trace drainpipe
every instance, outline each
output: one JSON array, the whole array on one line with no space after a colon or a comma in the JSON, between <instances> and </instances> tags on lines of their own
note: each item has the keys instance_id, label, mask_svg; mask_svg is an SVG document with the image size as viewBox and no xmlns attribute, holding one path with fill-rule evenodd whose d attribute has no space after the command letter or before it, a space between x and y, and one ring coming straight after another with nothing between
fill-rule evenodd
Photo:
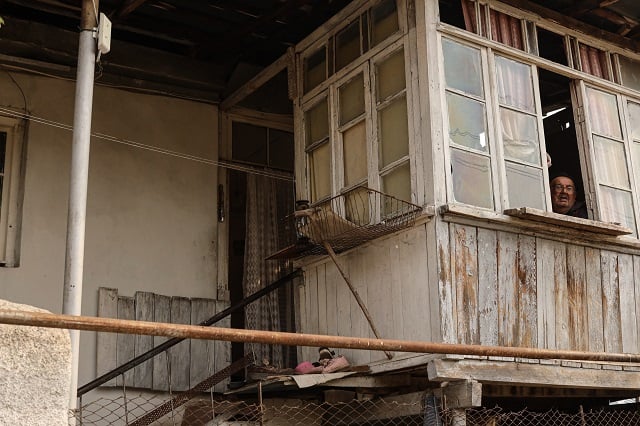
<instances>
[{"instance_id":1,"label":"drainpipe","mask_svg":"<svg viewBox=\"0 0 640 426\"><path fill-rule=\"evenodd\" d=\"M63 300L63 315L81 315L82 289L86 212L90 141L94 76L96 52L96 41L94 37L94 30L97 26L96 14L99 0L82 0L81 24L80 29L74 115L68 215ZM70 331L72 350L72 364L71 385L69 399L69 409L75 409L77 405L77 391L80 335L78 330Z\"/></svg>"}]
</instances>

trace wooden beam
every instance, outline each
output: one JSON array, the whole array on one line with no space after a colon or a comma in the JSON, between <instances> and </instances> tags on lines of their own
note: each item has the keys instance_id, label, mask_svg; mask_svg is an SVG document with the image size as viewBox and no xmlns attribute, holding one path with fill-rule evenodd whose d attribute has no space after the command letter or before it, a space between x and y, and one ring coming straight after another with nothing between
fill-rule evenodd
<instances>
[{"instance_id":1,"label":"wooden beam","mask_svg":"<svg viewBox=\"0 0 640 426\"><path fill-rule=\"evenodd\" d=\"M411 386L411 376L408 374L395 374L397 375L365 376L351 376L338 379L323 383L318 384L318 386L344 387L349 388L381 388L400 387Z\"/></svg>"},{"instance_id":2,"label":"wooden beam","mask_svg":"<svg viewBox=\"0 0 640 426\"><path fill-rule=\"evenodd\" d=\"M120 7L113 15L114 20L124 20L128 15L132 13L146 2L148 0L124 0Z\"/></svg>"},{"instance_id":3,"label":"wooden beam","mask_svg":"<svg viewBox=\"0 0 640 426\"><path fill-rule=\"evenodd\" d=\"M633 51L638 51L639 43L633 40L588 24L572 17L565 13L552 10L546 7L528 0L505 0L505 4L531 12L538 15L542 18L551 20L559 24L599 39L616 44L621 47L629 49ZM576 2L583 7L581 2Z\"/></svg>"},{"instance_id":4,"label":"wooden beam","mask_svg":"<svg viewBox=\"0 0 640 426\"><path fill-rule=\"evenodd\" d=\"M251 94L257 90L280 72L286 68L293 65L293 59L292 54L288 53L283 55L270 65L261 71L254 77L226 98L224 100L220 105L220 109L223 111L228 110Z\"/></svg>"},{"instance_id":5,"label":"wooden beam","mask_svg":"<svg viewBox=\"0 0 640 426\"><path fill-rule=\"evenodd\" d=\"M451 360L440 359L429 362L428 373L429 380L441 382L455 380L476 380L482 383L524 386L539 386L565 388L636 390L640 390L640 372L634 371L618 371L568 367L557 365L529 364L525 363L478 360Z\"/></svg>"},{"instance_id":6,"label":"wooden beam","mask_svg":"<svg viewBox=\"0 0 640 426\"><path fill-rule=\"evenodd\" d=\"M447 408L463 408L478 407L482 405L482 384L474 380L450 381L443 389L443 394L446 399Z\"/></svg>"},{"instance_id":7,"label":"wooden beam","mask_svg":"<svg viewBox=\"0 0 640 426\"><path fill-rule=\"evenodd\" d=\"M622 399L632 397L637 397L638 392L635 390L597 389L567 388L560 388L513 386L508 386L484 384L482 388L483 397L488 398L617 398Z\"/></svg>"}]
</instances>

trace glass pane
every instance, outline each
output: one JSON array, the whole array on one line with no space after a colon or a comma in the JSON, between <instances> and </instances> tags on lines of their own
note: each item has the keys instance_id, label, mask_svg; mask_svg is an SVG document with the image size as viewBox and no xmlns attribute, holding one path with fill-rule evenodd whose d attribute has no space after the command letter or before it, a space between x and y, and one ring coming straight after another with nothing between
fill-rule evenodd
<instances>
[{"instance_id":1,"label":"glass pane","mask_svg":"<svg viewBox=\"0 0 640 426\"><path fill-rule=\"evenodd\" d=\"M354 185L367 177L367 162L366 139L366 130L365 121L363 120L343 133L343 146L344 168L344 185L348 187Z\"/></svg>"},{"instance_id":2,"label":"glass pane","mask_svg":"<svg viewBox=\"0 0 640 426\"><path fill-rule=\"evenodd\" d=\"M372 8L372 37L371 35L372 46L374 46L388 37L392 34L399 30L397 11L395 0L387 0Z\"/></svg>"},{"instance_id":3,"label":"glass pane","mask_svg":"<svg viewBox=\"0 0 640 426\"><path fill-rule=\"evenodd\" d=\"M630 185L625 158L624 143L600 137L594 135L594 144L596 168L598 183L619 187L620 188L629 189Z\"/></svg>"},{"instance_id":4,"label":"glass pane","mask_svg":"<svg viewBox=\"0 0 640 426\"><path fill-rule=\"evenodd\" d=\"M505 157L520 160L540 166L540 153L536 117L520 113L504 108L500 108L503 143Z\"/></svg>"},{"instance_id":5,"label":"glass pane","mask_svg":"<svg viewBox=\"0 0 640 426\"><path fill-rule=\"evenodd\" d=\"M360 56L360 21L356 20L346 28L336 35L336 72Z\"/></svg>"},{"instance_id":6,"label":"glass pane","mask_svg":"<svg viewBox=\"0 0 640 426\"><path fill-rule=\"evenodd\" d=\"M449 133L450 141L456 144L487 152L488 150L488 143L486 130L485 105L480 102L451 93L447 93L447 100L449 120Z\"/></svg>"},{"instance_id":7,"label":"glass pane","mask_svg":"<svg viewBox=\"0 0 640 426\"><path fill-rule=\"evenodd\" d=\"M6 149L6 143L7 133L3 132L0 132L0 175L4 174L5 161ZM1 195L1 190L0 193Z\"/></svg>"},{"instance_id":8,"label":"glass pane","mask_svg":"<svg viewBox=\"0 0 640 426\"><path fill-rule=\"evenodd\" d=\"M269 129L269 166L280 169L291 171L293 170L294 158L294 137L292 133L284 131L272 129Z\"/></svg>"},{"instance_id":9,"label":"glass pane","mask_svg":"<svg viewBox=\"0 0 640 426\"><path fill-rule=\"evenodd\" d=\"M406 85L405 76L404 53L402 49L376 65L377 96L377 100L381 101L403 90Z\"/></svg>"},{"instance_id":10,"label":"glass pane","mask_svg":"<svg viewBox=\"0 0 640 426\"><path fill-rule=\"evenodd\" d=\"M531 112L535 111L531 71L530 66L515 61L500 57L496 57L496 67L499 102L504 105L512 106L516 108Z\"/></svg>"},{"instance_id":11,"label":"glass pane","mask_svg":"<svg viewBox=\"0 0 640 426\"><path fill-rule=\"evenodd\" d=\"M621 67L622 84L627 87L636 90L640 90L640 62L630 59L619 54L620 69Z\"/></svg>"},{"instance_id":12,"label":"glass pane","mask_svg":"<svg viewBox=\"0 0 640 426\"><path fill-rule=\"evenodd\" d=\"M609 136L620 139L621 137L621 129L618 108L615 95L607 93L591 88L587 88L587 100L588 104L589 118L593 132L606 136Z\"/></svg>"},{"instance_id":13,"label":"glass pane","mask_svg":"<svg viewBox=\"0 0 640 426\"><path fill-rule=\"evenodd\" d=\"M239 122L233 122L232 129L232 158L235 160L248 162L263 165L267 165L267 128Z\"/></svg>"},{"instance_id":14,"label":"glass pane","mask_svg":"<svg viewBox=\"0 0 640 426\"><path fill-rule=\"evenodd\" d=\"M631 126L630 133L632 139L640 141L640 104L629 102L628 104L630 119Z\"/></svg>"},{"instance_id":15,"label":"glass pane","mask_svg":"<svg viewBox=\"0 0 640 426\"><path fill-rule=\"evenodd\" d=\"M371 215L369 191L361 187L345 193L345 207L346 219L361 226L371 223Z\"/></svg>"},{"instance_id":16,"label":"glass pane","mask_svg":"<svg viewBox=\"0 0 640 426\"><path fill-rule=\"evenodd\" d=\"M306 93L325 80L327 75L326 70L326 47L323 46L322 48L305 59L304 70L304 89Z\"/></svg>"},{"instance_id":17,"label":"glass pane","mask_svg":"<svg viewBox=\"0 0 640 426\"><path fill-rule=\"evenodd\" d=\"M364 101L364 84L363 75L359 73L359 75L344 85L339 89L340 107L340 123L341 125L364 113L365 108Z\"/></svg>"},{"instance_id":18,"label":"glass pane","mask_svg":"<svg viewBox=\"0 0 640 426\"><path fill-rule=\"evenodd\" d=\"M530 207L542 210L545 210L545 195L542 170L537 168L508 162L505 162L509 202L509 206L513 208L520 207Z\"/></svg>"},{"instance_id":19,"label":"glass pane","mask_svg":"<svg viewBox=\"0 0 640 426\"><path fill-rule=\"evenodd\" d=\"M311 193L312 191L311 197L313 202L323 199L331 194L330 164L331 160L330 143L325 143L310 153Z\"/></svg>"},{"instance_id":20,"label":"glass pane","mask_svg":"<svg viewBox=\"0 0 640 426\"><path fill-rule=\"evenodd\" d=\"M379 153L380 157L379 162L379 168L383 168L394 161L408 155L408 124L406 100L404 96L397 99L378 112L379 140Z\"/></svg>"},{"instance_id":21,"label":"glass pane","mask_svg":"<svg viewBox=\"0 0 640 426\"><path fill-rule=\"evenodd\" d=\"M400 200L411 202L411 194L410 171L409 163L408 162L394 169L389 173L382 177L382 190L385 194L390 195ZM385 197L383 197L382 204L382 212L384 217L388 217L402 212L402 204Z\"/></svg>"},{"instance_id":22,"label":"glass pane","mask_svg":"<svg viewBox=\"0 0 640 426\"><path fill-rule=\"evenodd\" d=\"M523 42L521 21L517 18L496 10L490 8L491 39L515 48L524 51Z\"/></svg>"},{"instance_id":23,"label":"glass pane","mask_svg":"<svg viewBox=\"0 0 640 426\"><path fill-rule=\"evenodd\" d=\"M603 221L608 222L618 223L629 228L634 231L634 235L636 235L635 223L631 195L629 192L615 189L604 186L600 186L600 201Z\"/></svg>"},{"instance_id":24,"label":"glass pane","mask_svg":"<svg viewBox=\"0 0 640 426\"><path fill-rule=\"evenodd\" d=\"M476 154L466 152L456 149L451 149L451 161L454 197L456 201L481 207L493 208L493 196L492 192L490 162L489 158Z\"/></svg>"},{"instance_id":25,"label":"glass pane","mask_svg":"<svg viewBox=\"0 0 640 426\"><path fill-rule=\"evenodd\" d=\"M445 38L442 41L444 57L445 77L447 86L479 97L484 97L480 54L480 50L459 44Z\"/></svg>"},{"instance_id":26,"label":"glass pane","mask_svg":"<svg viewBox=\"0 0 640 426\"><path fill-rule=\"evenodd\" d=\"M306 141L306 147L312 144L328 137L329 135L328 108L327 99L325 98L320 102L305 113Z\"/></svg>"}]
</instances>

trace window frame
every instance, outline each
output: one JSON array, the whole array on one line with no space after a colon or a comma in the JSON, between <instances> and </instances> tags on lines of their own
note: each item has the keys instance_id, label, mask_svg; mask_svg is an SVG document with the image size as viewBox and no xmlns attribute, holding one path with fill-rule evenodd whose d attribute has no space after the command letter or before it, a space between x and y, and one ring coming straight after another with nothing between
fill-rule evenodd
<instances>
[{"instance_id":1,"label":"window frame","mask_svg":"<svg viewBox=\"0 0 640 426\"><path fill-rule=\"evenodd\" d=\"M0 132L6 133L5 163L1 198L0 203L0 266L9 267L19 267L20 256L19 249L19 241L21 226L21 216L23 192L24 146L25 123L21 120L0 116Z\"/></svg>"},{"instance_id":2,"label":"window frame","mask_svg":"<svg viewBox=\"0 0 640 426\"><path fill-rule=\"evenodd\" d=\"M531 35L535 36L540 28L563 37L566 54L567 64L558 63L542 57L530 49L522 51L489 39L484 35L480 35L441 21L436 24L438 48L442 49L440 39L444 36L453 38L460 42L465 42L476 47L490 49L494 52L525 63L537 69L542 68L568 78L572 81L571 93L576 127L580 166L584 184L585 200L593 222L598 221L602 215L601 202L594 188L597 184L595 177L595 169L592 136L585 123L587 114L580 95L580 87L585 85L615 95L618 103L619 115L624 134L625 155L629 176L637 237L621 236L624 241L634 243L640 236L640 165L635 164L631 148L635 146L629 135L629 116L627 108L630 101L640 105L640 90L625 85L621 77L621 57L640 63L640 53L635 53L624 47L607 40L603 40L539 17L533 13L494 0L486 0L479 3L480 9L486 11L487 6L502 11L520 19L528 29L531 22L536 29L524 31L527 36ZM582 71L579 49L579 45L585 45L601 50L605 55L610 79L601 78ZM448 166L445 174L447 178L445 192L447 200L453 200ZM446 164L450 164L448 144L445 139ZM443 116L441 128L446 129L449 124ZM441 63L440 76L444 79L444 70ZM495 208L496 214L505 213ZM548 200L548 212L551 207ZM536 83L534 89L539 90ZM444 93L443 88L438 93Z\"/></svg>"},{"instance_id":3,"label":"window frame","mask_svg":"<svg viewBox=\"0 0 640 426\"><path fill-rule=\"evenodd\" d=\"M405 163L409 164L412 200L405 200L411 202L415 201L415 161L415 142L411 128L413 120L410 73L406 39L402 37L379 51L358 66L332 78L327 88L302 104L300 108L302 144L305 168L305 180L308 186L306 196L315 204L363 185L381 192L381 178ZM378 111L400 97L404 98L407 106L408 154L379 169L379 153L380 143L378 125ZM349 185L344 182L343 132L353 127L363 120L365 121L367 160L367 177ZM400 51L403 51L405 67L405 89L380 102L376 101L376 65ZM309 153L324 143L330 143L331 159L331 195L312 201L312 181L309 158ZM341 125L339 121L339 89L361 73L364 77L364 112ZM318 141L306 146L306 113L325 99L327 98L329 123L329 141Z\"/></svg>"},{"instance_id":4,"label":"window frame","mask_svg":"<svg viewBox=\"0 0 640 426\"><path fill-rule=\"evenodd\" d=\"M451 150L456 149L489 158L490 164L492 198L493 208L474 206L483 209L502 212L506 210L525 206L509 204L506 161L513 161L506 158L504 152L504 143L500 115L500 108L506 108L512 111L521 112L517 109L509 106L503 106L499 101L496 71L496 57L514 61L529 67L531 72L532 92L534 103L534 111L527 115L535 117L540 159L540 164L538 168L542 170L542 186L544 193L544 210L550 210L551 204L548 169L545 165L545 157L546 147L543 128L539 89L537 85L538 77L537 66L520 58L516 58L504 52L495 50L488 46L471 42L455 37L455 35L438 33L438 52L441 65L440 81L442 89L441 103L443 132L445 146L444 155L446 165L452 164L452 157ZM474 100L479 99L447 86L444 65L444 58L443 39L479 50L481 63L483 95L482 101L485 107L486 130L488 139L488 151L484 153L457 145L452 146L447 136L449 132L449 115L446 94L453 93ZM452 167L446 166L445 175L447 199L454 203L467 204L455 199ZM526 164L517 160L517 164Z\"/></svg>"},{"instance_id":5,"label":"window frame","mask_svg":"<svg viewBox=\"0 0 640 426\"><path fill-rule=\"evenodd\" d=\"M585 194L587 194L587 202L593 213L594 220L605 221L603 213L603 199L599 186L603 186L597 170L594 135L613 139L607 136L600 135L593 130L592 122L588 119L589 115L587 89L593 89L615 97L621 134L619 139L614 139L623 144L626 170L630 188L627 192L631 193L631 204L635 226L634 233L637 239L640 235L640 172L636 170L640 165L634 164L632 150L631 129L628 103L632 102L640 105L640 97L633 97L595 85L589 83L582 80L575 81L578 108L582 109L581 115L582 121L575 123L582 128L582 134L578 136L582 141L579 145L579 149L587 164L588 177L585 181ZM610 186L617 190L626 190Z\"/></svg>"},{"instance_id":6,"label":"window frame","mask_svg":"<svg viewBox=\"0 0 640 426\"><path fill-rule=\"evenodd\" d=\"M357 58L339 70L329 74L325 81L306 92L301 89L295 101L294 115L297 125L296 138L297 161L296 174L303 183L298 189L298 198L309 200L316 204L364 185L380 192L382 176L394 170L397 166L407 164L410 171L410 187L411 203L417 201L417 177L418 171L416 155L419 151L416 145L414 126L415 105L413 100L416 82L411 79L414 65L411 56L407 21L406 0L396 0L396 6L398 21L398 30L368 49ZM312 199L313 189L309 153L320 145L316 143L307 146L307 134L306 113L325 98L327 99L329 124L329 141L331 153L330 169L331 195L320 199ZM382 170L378 170L378 150L380 145L377 114L381 106L387 105L391 98L396 99L402 95L406 103L407 113L408 154L386 166ZM347 185L344 180L343 131L358 123L361 118L365 121L367 161L367 177ZM380 103L376 102L376 65L400 50L404 53L405 86L400 96L396 94ZM365 116L358 116L341 125L339 121L339 88L360 73L364 76ZM313 42L306 45L298 55L298 74L296 79L299 86L305 81L304 71L306 58L316 53L318 49L331 43L332 38L364 13L381 3L381 1L363 4L349 16L341 21L346 23L329 30Z\"/></svg>"}]
</instances>

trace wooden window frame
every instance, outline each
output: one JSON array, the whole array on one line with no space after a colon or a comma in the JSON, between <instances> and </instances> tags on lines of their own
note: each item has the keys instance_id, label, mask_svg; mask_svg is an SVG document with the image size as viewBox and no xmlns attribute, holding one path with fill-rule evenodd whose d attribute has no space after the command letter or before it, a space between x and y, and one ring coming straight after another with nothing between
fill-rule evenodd
<instances>
[{"instance_id":1,"label":"wooden window frame","mask_svg":"<svg viewBox=\"0 0 640 426\"><path fill-rule=\"evenodd\" d=\"M512 208L524 207L510 204L508 198L508 184L506 176L506 160L503 147L503 138L500 123L500 111L501 105L498 100L498 92L495 69L496 65L496 57L514 60L530 67L531 71L534 101L534 112L528 115L536 116L537 134L540 151L540 158L543 177L543 184L545 208L549 211L551 204L551 198L548 171L544 164L546 148L544 139L542 117L539 92L537 85L537 69L535 65L517 58L493 50L485 46L465 41L446 35L439 34L438 38L439 58L442 63L441 84L442 88L441 107L443 114L443 135L449 135L448 107L446 101L446 94L450 91L446 86L443 58L442 39L445 38L454 42L480 50L480 56L483 79L482 80L487 123L488 151L484 156L490 159L491 183L494 208L488 210L501 211ZM453 191L453 179L451 167L446 167L445 177L447 184L447 198L450 202L455 203L455 195ZM445 164L451 164L451 146L445 137ZM475 151L457 147L455 148L475 153Z\"/></svg>"},{"instance_id":2,"label":"wooden window frame","mask_svg":"<svg viewBox=\"0 0 640 426\"><path fill-rule=\"evenodd\" d=\"M571 79L578 88L574 88L572 97L579 97L578 90L586 85L615 95L618 103L632 196L637 232L640 237L640 169L631 156L629 130L628 102L640 103L640 91L622 85L620 76L619 55L640 62L640 55L607 41L600 40L594 37L548 20L541 19L533 13L491 0L481 0L478 4L488 6L528 21L534 22L536 26L565 37L568 65L562 65L538 56L534 53L519 50L494 41L480 35L463 30L446 23L440 22L436 25L438 44L438 48L442 50L441 37L446 36L492 52L531 65L534 69L543 68ZM594 220L589 220L595 229L609 224L597 221L600 216L600 201L595 190L595 169L592 136L589 127L586 123L584 106L574 99L573 110L577 117L576 122L578 145L587 205L594 214ZM580 61L578 50L580 44L585 44L601 50L606 54L611 81L591 75L580 70ZM478 217L487 214L490 210L460 204L460 207L478 213ZM453 201L450 170L446 169L447 186L447 199ZM639 238L625 235L619 238L626 243L634 245ZM445 158L448 165L450 160L448 144L445 140ZM442 52L440 52L441 85L444 78L442 59ZM566 220L570 222L572 218L554 217L554 222ZM540 222L547 221L543 212L537 215ZM443 118L442 122L445 132L449 124ZM497 206L493 211L499 216L501 211ZM456 206L456 202L450 202L447 206ZM548 211L551 200L547 198ZM504 157L500 155L500 161L504 163ZM534 83L534 90L538 91L538 87ZM540 102L536 92L536 103ZM507 210L516 211L514 206ZM548 173L545 167L545 177ZM548 180L545 186L547 192Z\"/></svg>"},{"instance_id":3,"label":"wooden window frame","mask_svg":"<svg viewBox=\"0 0 640 426\"><path fill-rule=\"evenodd\" d=\"M380 144L378 136L378 111L392 101L403 97L407 105L407 127L413 122L412 114L411 83L409 69L409 55L406 38L403 37L388 45L357 67L353 68L347 73L343 73L337 78L333 78L327 88L302 104L300 115L301 125L300 135L305 139L306 133L305 113L326 98L329 108L329 141L331 152L331 196L339 195L362 185L380 191L382 177L399 167L408 163L410 168L410 180L412 200L405 200L414 203L416 180L414 171L416 167L414 160L416 149L413 134L409 130L409 151L407 155L395 160L380 170L378 155ZM344 180L343 132L365 119L365 130L367 137L367 178L347 186ZM379 103L376 100L376 86L375 65L402 50L404 55L405 65L405 88ZM339 124L339 88L359 75L363 74L364 86L365 113L343 124ZM305 181L307 185L306 199L311 199L311 183L309 153L317 147L318 143L306 146L306 141L302 141L305 170ZM312 200L313 203L324 202L327 198Z\"/></svg>"}]
</instances>

